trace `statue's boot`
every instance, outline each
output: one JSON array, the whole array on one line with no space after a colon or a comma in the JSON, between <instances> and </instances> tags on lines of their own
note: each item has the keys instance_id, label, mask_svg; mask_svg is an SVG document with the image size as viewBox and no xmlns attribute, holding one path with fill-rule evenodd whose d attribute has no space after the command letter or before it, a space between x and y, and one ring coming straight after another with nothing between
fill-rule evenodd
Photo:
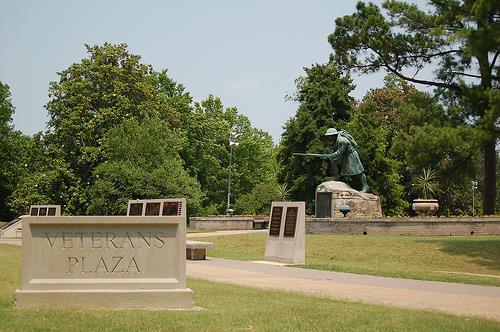
<instances>
[{"instance_id":1,"label":"statue's boot","mask_svg":"<svg viewBox=\"0 0 500 332\"><path fill-rule=\"evenodd\" d=\"M365 193L368 192L369 186L368 186L366 177L364 173L362 173L359 175L361 180L362 185L362 189L361 191Z\"/></svg>"}]
</instances>

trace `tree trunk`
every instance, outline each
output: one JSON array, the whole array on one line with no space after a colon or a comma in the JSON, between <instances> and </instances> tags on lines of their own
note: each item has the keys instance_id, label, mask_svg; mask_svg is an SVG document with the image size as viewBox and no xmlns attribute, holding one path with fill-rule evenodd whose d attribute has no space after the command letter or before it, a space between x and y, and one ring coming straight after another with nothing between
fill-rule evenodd
<instances>
[{"instance_id":1,"label":"tree trunk","mask_svg":"<svg viewBox=\"0 0 500 332\"><path fill-rule=\"evenodd\" d=\"M496 151L495 147L496 141L495 139L491 139L483 143L484 163L484 187L483 210L483 214L489 215L495 214L496 192Z\"/></svg>"}]
</instances>

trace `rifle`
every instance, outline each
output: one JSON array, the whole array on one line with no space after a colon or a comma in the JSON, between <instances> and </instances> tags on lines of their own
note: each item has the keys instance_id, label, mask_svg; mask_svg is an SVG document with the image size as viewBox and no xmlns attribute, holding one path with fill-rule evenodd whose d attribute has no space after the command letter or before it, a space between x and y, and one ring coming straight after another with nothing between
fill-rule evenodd
<instances>
[{"instance_id":1,"label":"rifle","mask_svg":"<svg viewBox=\"0 0 500 332\"><path fill-rule=\"evenodd\" d=\"M322 154L306 153L293 153L293 155L302 156L319 157L325 159L327 159L328 158L328 154Z\"/></svg>"}]
</instances>

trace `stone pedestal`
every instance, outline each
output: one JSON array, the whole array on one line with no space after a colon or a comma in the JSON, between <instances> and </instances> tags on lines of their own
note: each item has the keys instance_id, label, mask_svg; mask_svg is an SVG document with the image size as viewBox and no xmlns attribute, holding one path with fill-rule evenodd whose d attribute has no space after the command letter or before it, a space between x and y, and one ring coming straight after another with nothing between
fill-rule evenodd
<instances>
[{"instance_id":1,"label":"stone pedestal","mask_svg":"<svg viewBox=\"0 0 500 332\"><path fill-rule=\"evenodd\" d=\"M379 197L372 194L360 192L352 188L344 182L336 181L328 181L320 184L316 190L316 205L315 214L316 218L340 218L344 216L340 211L340 206L349 206L350 210L347 214L348 217L353 218L373 217L378 218L382 217L382 211Z\"/></svg>"},{"instance_id":2,"label":"stone pedestal","mask_svg":"<svg viewBox=\"0 0 500 332\"><path fill-rule=\"evenodd\" d=\"M266 245L265 260L270 261L293 264L305 264L305 202L272 202L269 230L269 234Z\"/></svg>"}]
</instances>

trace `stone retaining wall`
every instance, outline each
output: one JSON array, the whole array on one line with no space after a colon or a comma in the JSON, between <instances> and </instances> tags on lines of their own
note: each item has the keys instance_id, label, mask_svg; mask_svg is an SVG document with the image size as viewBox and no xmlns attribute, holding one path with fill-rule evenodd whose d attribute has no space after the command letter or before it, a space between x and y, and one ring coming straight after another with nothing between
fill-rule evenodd
<instances>
[{"instance_id":1,"label":"stone retaining wall","mask_svg":"<svg viewBox=\"0 0 500 332\"><path fill-rule=\"evenodd\" d=\"M200 230L210 230L214 231L219 230L251 230L255 228L259 228L256 224L261 224L260 221L265 220L268 222L269 218L268 216L261 216L263 217L255 216L235 216L231 217L189 217L190 224L190 228Z\"/></svg>"},{"instance_id":2,"label":"stone retaining wall","mask_svg":"<svg viewBox=\"0 0 500 332\"><path fill-rule=\"evenodd\" d=\"M311 234L328 234L351 235L391 235L395 236L406 235L429 236L440 236L493 235L500 235L500 218L422 218L374 219L360 220L343 218L339 219L330 219L306 218L306 233Z\"/></svg>"}]
</instances>

